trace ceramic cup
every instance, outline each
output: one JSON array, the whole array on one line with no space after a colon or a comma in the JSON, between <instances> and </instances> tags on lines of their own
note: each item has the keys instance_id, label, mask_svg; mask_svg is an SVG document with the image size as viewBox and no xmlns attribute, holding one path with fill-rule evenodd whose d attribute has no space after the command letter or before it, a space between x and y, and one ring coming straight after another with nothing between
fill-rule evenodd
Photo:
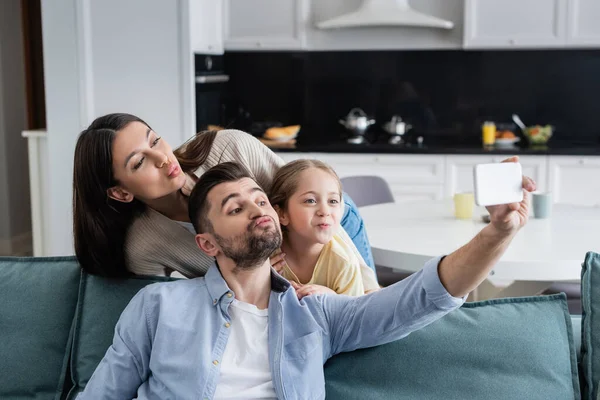
<instances>
[{"instance_id":1,"label":"ceramic cup","mask_svg":"<svg viewBox=\"0 0 600 400\"><path fill-rule=\"evenodd\" d=\"M551 216L552 206L552 198L551 193L543 192L533 192L532 195L532 199L533 211L534 217L539 219L548 218Z\"/></svg>"},{"instance_id":2,"label":"ceramic cup","mask_svg":"<svg viewBox=\"0 0 600 400\"><path fill-rule=\"evenodd\" d=\"M454 211L456 219L472 219L473 215L474 205L474 194L471 192L464 193L456 193L454 196Z\"/></svg>"}]
</instances>

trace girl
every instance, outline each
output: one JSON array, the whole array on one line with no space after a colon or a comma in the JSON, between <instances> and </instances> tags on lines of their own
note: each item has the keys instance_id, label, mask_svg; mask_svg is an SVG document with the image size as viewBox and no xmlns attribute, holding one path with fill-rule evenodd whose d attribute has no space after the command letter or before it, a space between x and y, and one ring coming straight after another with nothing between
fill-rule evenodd
<instances>
[{"instance_id":1,"label":"girl","mask_svg":"<svg viewBox=\"0 0 600 400\"><path fill-rule=\"evenodd\" d=\"M244 165L263 188L269 190L274 173L284 164L283 160L251 135L235 130L200 133L175 151L144 120L129 114L110 114L98 118L80 134L75 148L73 187L74 242L76 255L82 267L90 273L110 277L123 277L132 273L144 275L170 275L174 270L187 277L202 276L214 261L197 248L194 238L195 233L189 221L187 206L188 196L198 177L211 167L225 161L236 161ZM368 256L370 250L360 217L350 200L346 199L349 205L343 225L351 232L353 238ZM282 262L284 254L270 260L275 265Z\"/></svg>"},{"instance_id":2,"label":"girl","mask_svg":"<svg viewBox=\"0 0 600 400\"><path fill-rule=\"evenodd\" d=\"M379 289L374 274L361 274L361 264L365 264L358 251L339 224L343 214L342 190L341 183L333 169L321 161L313 160L297 160L287 164L279 169L274 178L270 195L270 201L278 213L283 232L283 240L281 251L286 254L285 261L279 271L281 275L290 281L297 291L299 298L307 295L321 293L335 293L357 296Z\"/></svg>"}]
</instances>

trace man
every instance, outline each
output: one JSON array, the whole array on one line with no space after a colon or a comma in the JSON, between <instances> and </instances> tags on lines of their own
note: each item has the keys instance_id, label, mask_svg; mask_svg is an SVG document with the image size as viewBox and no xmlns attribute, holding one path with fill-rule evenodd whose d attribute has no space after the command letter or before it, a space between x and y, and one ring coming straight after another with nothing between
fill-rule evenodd
<instances>
[{"instance_id":1,"label":"man","mask_svg":"<svg viewBox=\"0 0 600 400\"><path fill-rule=\"evenodd\" d=\"M436 258L426 263L422 270L396 284L365 296L321 295L304 297L300 301L290 284L271 270L269 255L280 246L282 237L277 215L263 191L242 167L231 162L213 167L201 177L189 200L190 218L197 231L196 242L203 251L217 260L204 278L150 285L139 292L125 309L115 329L114 341L80 397L84 399L163 399L167 398L246 399L270 399L325 398L323 363L337 353L378 345L399 339L441 317L460 306L468 293L483 281L518 231L527 221L530 192L536 189L534 182L524 177L525 200L521 203L490 208L491 222L470 243L444 258Z\"/></svg>"}]
</instances>

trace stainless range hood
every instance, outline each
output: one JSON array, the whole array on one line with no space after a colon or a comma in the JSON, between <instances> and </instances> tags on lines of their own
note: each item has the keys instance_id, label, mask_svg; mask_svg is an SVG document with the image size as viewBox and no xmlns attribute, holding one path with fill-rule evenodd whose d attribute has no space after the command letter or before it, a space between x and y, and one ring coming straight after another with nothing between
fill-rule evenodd
<instances>
[{"instance_id":1,"label":"stainless range hood","mask_svg":"<svg viewBox=\"0 0 600 400\"><path fill-rule=\"evenodd\" d=\"M452 29L454 25L452 21L446 20L413 10L408 3L408 0L363 0L363 4L355 11L324 21L317 23L317 27L321 29L349 28L364 27L388 26L397 27L403 26L408 27L424 27L431 28Z\"/></svg>"}]
</instances>

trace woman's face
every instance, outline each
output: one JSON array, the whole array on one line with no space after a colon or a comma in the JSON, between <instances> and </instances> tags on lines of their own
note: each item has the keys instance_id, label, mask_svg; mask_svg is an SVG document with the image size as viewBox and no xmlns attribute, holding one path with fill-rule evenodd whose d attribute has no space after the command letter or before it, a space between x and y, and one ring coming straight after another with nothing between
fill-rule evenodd
<instances>
[{"instance_id":1,"label":"woman's face","mask_svg":"<svg viewBox=\"0 0 600 400\"><path fill-rule=\"evenodd\" d=\"M137 122L132 122L116 134L112 147L112 166L118 185L108 190L109 197L126 203L136 198L144 203L164 197L177 191L185 184L186 178L169 144L143 123Z\"/></svg>"}]
</instances>

